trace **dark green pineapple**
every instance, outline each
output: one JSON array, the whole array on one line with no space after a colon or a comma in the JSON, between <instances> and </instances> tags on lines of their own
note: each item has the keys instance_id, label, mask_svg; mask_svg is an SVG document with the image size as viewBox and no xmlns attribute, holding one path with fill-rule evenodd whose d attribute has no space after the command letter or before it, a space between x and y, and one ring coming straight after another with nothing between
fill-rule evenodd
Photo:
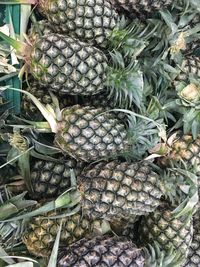
<instances>
[{"instance_id":1,"label":"dark green pineapple","mask_svg":"<svg viewBox=\"0 0 200 267\"><path fill-rule=\"evenodd\" d=\"M81 172L84 166L82 163L80 163L73 159L65 157L66 158L60 158L60 160L50 161L52 160L33 159L31 163L31 182L34 194L32 197L39 199L53 197L57 196L65 191L71 187L71 174L70 170L74 171L75 175L80 175Z\"/></svg>"},{"instance_id":2,"label":"dark green pineapple","mask_svg":"<svg viewBox=\"0 0 200 267\"><path fill-rule=\"evenodd\" d=\"M102 236L91 239L85 238L77 242L66 248L67 247L60 248L61 251L59 256L58 263L58 267L96 267L94 266L103 267L153 267L151 266L158 267L160 266L165 267L180 267L180 257L172 250L165 254L158 249L160 248L155 245L155 248L151 247L149 249L143 248L137 248L136 245L129 240L123 237Z\"/></svg>"}]
</instances>

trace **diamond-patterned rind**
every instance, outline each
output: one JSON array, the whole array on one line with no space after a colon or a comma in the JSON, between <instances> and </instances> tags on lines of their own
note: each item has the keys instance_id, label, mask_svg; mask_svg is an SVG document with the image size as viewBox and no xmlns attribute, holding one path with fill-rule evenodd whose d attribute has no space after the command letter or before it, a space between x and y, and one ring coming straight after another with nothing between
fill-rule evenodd
<instances>
[{"instance_id":1,"label":"diamond-patterned rind","mask_svg":"<svg viewBox=\"0 0 200 267\"><path fill-rule=\"evenodd\" d=\"M72 245L67 249L61 252L59 258L58 267L87 267L91 266L108 267L144 267L145 260L140 249L139 249L130 241L125 238L113 237L107 237L103 236L101 237L96 237L90 240L84 239L81 240Z\"/></svg>"},{"instance_id":2,"label":"diamond-patterned rind","mask_svg":"<svg viewBox=\"0 0 200 267\"><path fill-rule=\"evenodd\" d=\"M169 157L174 160L179 161L179 160L183 160L186 162L195 166L195 169L197 173L197 175L200 175L200 136L198 136L196 140L193 140L193 137L190 135L183 135L179 137L178 140L173 143L171 151Z\"/></svg>"},{"instance_id":3,"label":"diamond-patterned rind","mask_svg":"<svg viewBox=\"0 0 200 267\"><path fill-rule=\"evenodd\" d=\"M40 0L39 3L39 9L42 14L52 23L56 30L56 32L64 33L76 38L87 42L92 45L96 45L105 47L107 44L109 36L114 28L116 27L117 21L117 14L108 0L59 0L55 1L49 0Z\"/></svg>"},{"instance_id":4,"label":"diamond-patterned rind","mask_svg":"<svg viewBox=\"0 0 200 267\"><path fill-rule=\"evenodd\" d=\"M75 175L79 175L83 167L83 165L81 169L81 164L78 164L75 160L71 159L69 159L65 161L60 161L60 163L51 161L39 160L37 159L32 162L31 167L31 178L32 186L34 191L34 195L33 198L53 197L57 196L62 193L71 186L71 180L70 169L74 169Z\"/></svg>"},{"instance_id":5,"label":"diamond-patterned rind","mask_svg":"<svg viewBox=\"0 0 200 267\"><path fill-rule=\"evenodd\" d=\"M82 94L83 95L89 95L96 94L103 90L106 79L107 59L103 52L96 48L81 42L73 38L57 34L48 34L37 40L33 47L30 58L30 72L41 85L48 87L48 89L58 92L74 95Z\"/></svg>"},{"instance_id":6,"label":"diamond-patterned rind","mask_svg":"<svg viewBox=\"0 0 200 267\"><path fill-rule=\"evenodd\" d=\"M190 247L188 256L186 264L185 263L184 267L200 267L200 210L198 210L194 216L193 219L193 226L194 230L193 239Z\"/></svg>"},{"instance_id":7,"label":"diamond-patterned rind","mask_svg":"<svg viewBox=\"0 0 200 267\"><path fill-rule=\"evenodd\" d=\"M94 219L97 218L103 218L107 220L112 220L116 218L124 218L128 219L132 218L136 215L142 215L153 211L160 205L160 199L163 194L162 190L159 185L159 176L153 171L149 165L143 162L141 164L115 161L113 161L108 163L102 162L94 166L90 167L83 172L78 182L80 186L80 190L83 194L83 209L85 214Z\"/></svg>"},{"instance_id":8,"label":"diamond-patterned rind","mask_svg":"<svg viewBox=\"0 0 200 267\"><path fill-rule=\"evenodd\" d=\"M23 243L26 245L29 252L35 255L44 257L50 254L62 219L62 230L60 240L61 243L65 244L65 246L70 244L92 233L94 225L91 221L86 218L81 214L75 214L75 215L64 217L66 218L60 219L51 219L45 218L41 216L33 219L30 226L32 228L23 236ZM56 216L56 213L52 213L48 216Z\"/></svg>"},{"instance_id":9,"label":"diamond-patterned rind","mask_svg":"<svg viewBox=\"0 0 200 267\"><path fill-rule=\"evenodd\" d=\"M120 10L122 8L130 13L131 15L136 14L141 17L145 17L148 13L153 13L151 12L157 11L169 5L174 1L172 0L110 0L114 7L115 7Z\"/></svg>"},{"instance_id":10,"label":"diamond-patterned rind","mask_svg":"<svg viewBox=\"0 0 200 267\"><path fill-rule=\"evenodd\" d=\"M189 78L189 75L193 75L198 79L200 79L200 59L199 57L190 55L191 56L186 56L183 61L181 68L182 70L178 77L177 78L178 81L183 81L187 82Z\"/></svg>"},{"instance_id":11,"label":"diamond-patterned rind","mask_svg":"<svg viewBox=\"0 0 200 267\"><path fill-rule=\"evenodd\" d=\"M185 221L180 218L174 218L170 210L165 210L161 211L157 210L155 212L150 214L142 219L140 227L141 238L141 242L146 242L148 243L152 241L156 241L160 244L161 248L167 251L171 245L186 258L189 251L189 248L191 244L193 235L193 224L192 220Z\"/></svg>"},{"instance_id":12,"label":"diamond-patterned rind","mask_svg":"<svg viewBox=\"0 0 200 267\"><path fill-rule=\"evenodd\" d=\"M125 127L116 117L109 113L101 114L106 111L102 109L98 109L91 107L83 107L76 105L71 108L63 110L62 115L62 122L59 123L58 127L58 131L55 137L55 144L61 148L64 152L68 154L72 157L78 160L88 162L92 162L101 158L115 156L120 153L124 153L129 151L129 144L127 134Z\"/></svg>"}]
</instances>

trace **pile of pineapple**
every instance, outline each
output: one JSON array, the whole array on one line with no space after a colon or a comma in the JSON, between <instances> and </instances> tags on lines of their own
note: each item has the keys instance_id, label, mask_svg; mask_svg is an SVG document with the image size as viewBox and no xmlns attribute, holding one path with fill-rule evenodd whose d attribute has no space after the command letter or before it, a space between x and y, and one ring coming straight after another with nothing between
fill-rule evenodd
<instances>
[{"instance_id":1,"label":"pile of pineapple","mask_svg":"<svg viewBox=\"0 0 200 267\"><path fill-rule=\"evenodd\" d=\"M21 61L20 76L22 83L21 93L22 97L20 116L14 116L8 102L0 96L0 262L1 266L49 266L67 267L200 267L200 217L198 192L200 169L200 6L199 0L16 0L0 1L0 4L22 4L33 5L24 43L0 32L0 38L13 47L15 53ZM3 85L2 90L20 90Z\"/></svg>"}]
</instances>

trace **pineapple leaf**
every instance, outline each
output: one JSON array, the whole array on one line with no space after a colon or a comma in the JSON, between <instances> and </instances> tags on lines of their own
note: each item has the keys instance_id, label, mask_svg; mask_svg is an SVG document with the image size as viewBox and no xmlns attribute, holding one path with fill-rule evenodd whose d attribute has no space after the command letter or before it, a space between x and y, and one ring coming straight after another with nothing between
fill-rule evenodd
<instances>
[{"instance_id":1,"label":"pineapple leaf","mask_svg":"<svg viewBox=\"0 0 200 267\"><path fill-rule=\"evenodd\" d=\"M26 262L28 261L24 262L12 264L8 266L5 267L34 267L34 266L33 262Z\"/></svg>"},{"instance_id":2,"label":"pineapple leaf","mask_svg":"<svg viewBox=\"0 0 200 267\"><path fill-rule=\"evenodd\" d=\"M50 211L54 210L57 208L64 208L70 204L72 204L72 201L76 198L77 200L77 196L74 195L76 194L71 194L67 193L60 196L55 200L48 202L41 207L37 209L27 213L25 213L16 217L10 218L12 219L3 220L3 222L9 222L18 220L27 219L41 214L46 213Z\"/></svg>"},{"instance_id":3,"label":"pineapple leaf","mask_svg":"<svg viewBox=\"0 0 200 267\"><path fill-rule=\"evenodd\" d=\"M58 233L57 233L53 248L51 254L49 262L47 267L56 267L57 265L57 261L58 251L60 238L61 234L62 226L62 221L61 221L58 231Z\"/></svg>"},{"instance_id":4,"label":"pineapple leaf","mask_svg":"<svg viewBox=\"0 0 200 267\"><path fill-rule=\"evenodd\" d=\"M3 259L6 263L10 264L14 264L15 262L12 258L8 256L7 252L4 250L2 246L0 246L0 259Z\"/></svg>"},{"instance_id":5,"label":"pineapple leaf","mask_svg":"<svg viewBox=\"0 0 200 267\"><path fill-rule=\"evenodd\" d=\"M57 123L54 115L45 108L46 107L39 102L37 98L30 93L26 91L20 89L8 87L3 87L1 88L0 89L1 90L5 90L7 89L16 91L26 94L34 103L40 111L47 121L51 126L53 132L57 132Z\"/></svg>"},{"instance_id":6,"label":"pineapple leaf","mask_svg":"<svg viewBox=\"0 0 200 267\"><path fill-rule=\"evenodd\" d=\"M142 104L144 84L143 77L143 75L136 60L134 60L127 66L125 66L125 64L124 60L122 56L119 52L114 52L116 53L110 53L112 59L113 65L112 67L109 67L107 76L107 80L106 84L110 90L110 95L115 97L115 103L119 103L119 106L123 106L125 102L127 106L131 106L133 102L138 108L141 108Z\"/></svg>"},{"instance_id":7,"label":"pineapple leaf","mask_svg":"<svg viewBox=\"0 0 200 267\"><path fill-rule=\"evenodd\" d=\"M119 20L117 25L111 33L109 37L110 47L115 50L121 51L125 56L126 57L131 57L132 59L136 59L147 46L148 44L148 39L153 35L156 30L158 26L149 23L146 27L146 25L141 23L138 19L133 20L129 25L124 16L122 16Z\"/></svg>"},{"instance_id":8,"label":"pineapple leaf","mask_svg":"<svg viewBox=\"0 0 200 267\"><path fill-rule=\"evenodd\" d=\"M184 259L183 258L172 246L166 252L161 250L160 246L159 245L155 240L151 246L149 243L148 248L143 249L145 254L146 264L145 262L145 267L180 267L182 264Z\"/></svg>"},{"instance_id":9,"label":"pineapple leaf","mask_svg":"<svg viewBox=\"0 0 200 267\"><path fill-rule=\"evenodd\" d=\"M173 211L174 216L177 218L181 216L188 216L188 218L192 215L194 211L199 199L198 196L198 180L196 175L190 171L187 170L187 166L183 164L184 168L184 169L180 167L178 168L169 168L167 174L165 174L163 181L164 181L164 185L166 194L169 198L172 203L173 206L177 206Z\"/></svg>"},{"instance_id":10,"label":"pineapple leaf","mask_svg":"<svg viewBox=\"0 0 200 267\"><path fill-rule=\"evenodd\" d=\"M36 201L26 200L23 199L26 193L26 192L23 193L14 197L10 199L6 202L0 206L0 220L3 220L18 212L19 211L31 206L35 205L37 203Z\"/></svg>"},{"instance_id":11,"label":"pineapple leaf","mask_svg":"<svg viewBox=\"0 0 200 267\"><path fill-rule=\"evenodd\" d=\"M162 17L171 30L171 34L173 35L177 32L178 28L176 24L175 24L173 19L172 16L168 10L164 10L166 11L160 11L160 13Z\"/></svg>"},{"instance_id":12,"label":"pineapple leaf","mask_svg":"<svg viewBox=\"0 0 200 267\"><path fill-rule=\"evenodd\" d=\"M0 37L4 40L19 52L21 56L22 55L23 57L24 47L25 45L26 47L26 44L22 42L16 40L8 36L2 32L0 30Z\"/></svg>"}]
</instances>

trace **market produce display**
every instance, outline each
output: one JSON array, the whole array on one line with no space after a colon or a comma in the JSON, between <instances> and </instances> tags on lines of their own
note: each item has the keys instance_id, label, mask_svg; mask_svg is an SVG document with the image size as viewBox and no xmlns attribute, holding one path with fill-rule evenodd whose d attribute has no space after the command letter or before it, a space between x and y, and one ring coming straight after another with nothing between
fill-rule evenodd
<instances>
[{"instance_id":1,"label":"market produce display","mask_svg":"<svg viewBox=\"0 0 200 267\"><path fill-rule=\"evenodd\" d=\"M25 11L25 7L29 7L28 19L24 25L22 35L15 34L11 17L9 25L0 26L0 266L67 267L200 267L200 225L199 221L200 163L200 4L197 0L17 0L0 1L2 12L11 5L18 5ZM21 93L20 114L14 114L13 107L8 100L8 91ZM17 88L9 82L10 78L18 76L22 88Z\"/></svg>"}]
</instances>

